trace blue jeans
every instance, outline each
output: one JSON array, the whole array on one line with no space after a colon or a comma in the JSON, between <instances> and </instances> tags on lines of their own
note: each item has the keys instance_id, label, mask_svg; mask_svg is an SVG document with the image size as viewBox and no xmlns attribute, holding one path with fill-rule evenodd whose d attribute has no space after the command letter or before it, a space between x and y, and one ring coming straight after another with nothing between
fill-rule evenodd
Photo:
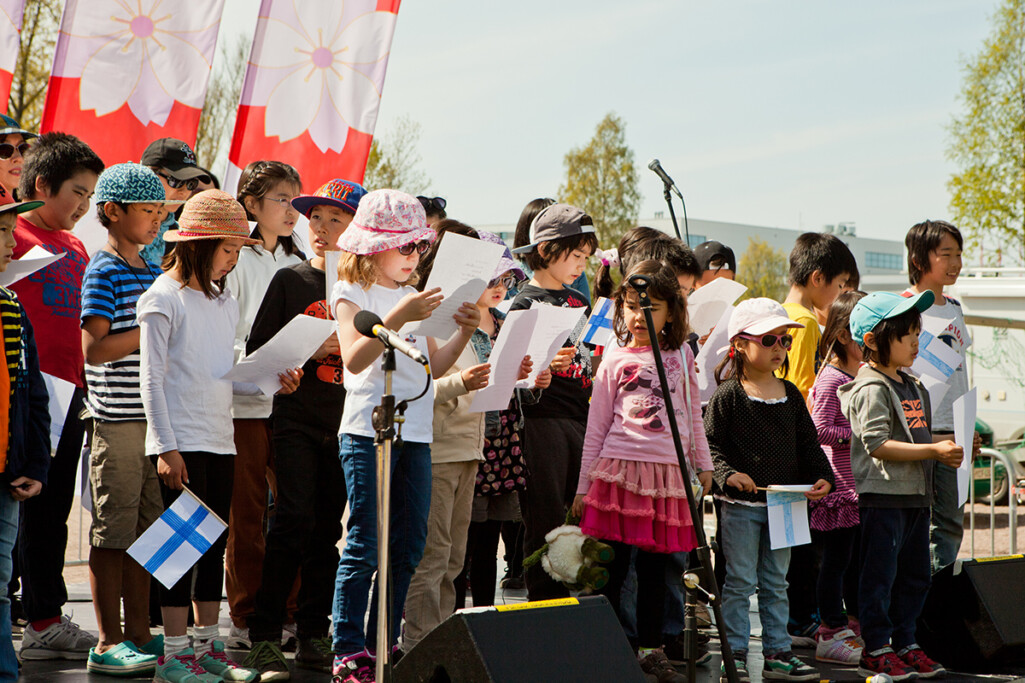
<instances>
[{"instance_id":1,"label":"blue jeans","mask_svg":"<svg viewBox=\"0 0 1025 683\"><path fill-rule=\"evenodd\" d=\"M377 568L378 550L376 488L376 452L372 438L343 434L340 440L340 458L348 493L349 514L346 543L336 573L333 612L334 630L333 649L336 654L345 655L361 651L366 647L366 632L376 638L378 593L375 581L371 597L371 580ZM409 584L423 553L426 541L431 487L431 460L429 443L404 442L402 449L393 448L391 460L390 538L389 646L396 643ZM363 626L370 600L370 612L365 633Z\"/></svg>"},{"instance_id":2,"label":"blue jeans","mask_svg":"<svg viewBox=\"0 0 1025 683\"><path fill-rule=\"evenodd\" d=\"M0 490L0 586L6 586L11 579L13 570L12 554L18 533L20 504L5 490ZM6 591L0 591L0 682L18 681L18 665L12 641L10 601Z\"/></svg>"},{"instance_id":3,"label":"blue jeans","mask_svg":"<svg viewBox=\"0 0 1025 683\"><path fill-rule=\"evenodd\" d=\"M859 596L859 618L866 652L871 652L889 644L897 651L916 642L915 635L916 624L924 605L931 582L929 558L929 536L930 512L928 508L886 508L862 507L860 511L861 541Z\"/></svg>"},{"instance_id":4,"label":"blue jeans","mask_svg":"<svg viewBox=\"0 0 1025 683\"><path fill-rule=\"evenodd\" d=\"M957 469L935 462L933 472L933 490L934 496L929 537L932 574L951 564L957 559L964 532L963 526L964 514L964 506L958 507L957 478Z\"/></svg>"},{"instance_id":5,"label":"blue jeans","mask_svg":"<svg viewBox=\"0 0 1025 683\"><path fill-rule=\"evenodd\" d=\"M759 614L762 627L762 649L765 656L791 650L791 639L786 629L789 613L786 578L790 557L790 548L771 550L770 545L767 508L723 503L722 540L726 557L726 576L722 594L722 611L728 641L735 652L749 650L750 628L750 598L757 590Z\"/></svg>"}]
</instances>

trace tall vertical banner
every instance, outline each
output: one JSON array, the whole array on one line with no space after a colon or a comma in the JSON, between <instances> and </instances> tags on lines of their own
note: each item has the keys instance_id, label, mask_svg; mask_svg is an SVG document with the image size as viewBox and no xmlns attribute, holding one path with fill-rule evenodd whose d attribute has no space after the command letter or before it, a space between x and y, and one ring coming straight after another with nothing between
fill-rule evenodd
<instances>
[{"instance_id":1,"label":"tall vertical banner","mask_svg":"<svg viewBox=\"0 0 1025 683\"><path fill-rule=\"evenodd\" d=\"M224 186L233 189L244 167L253 160L274 159L293 164L299 169L307 192L336 177L362 182L374 131L400 0L263 0L241 95Z\"/></svg>"},{"instance_id":2,"label":"tall vertical banner","mask_svg":"<svg viewBox=\"0 0 1025 683\"><path fill-rule=\"evenodd\" d=\"M0 112L6 113L8 109L8 103L20 46L20 34L23 18L24 0L0 0Z\"/></svg>"},{"instance_id":3,"label":"tall vertical banner","mask_svg":"<svg viewBox=\"0 0 1025 683\"><path fill-rule=\"evenodd\" d=\"M213 58L224 0L66 0L40 128L42 132L57 130L73 134L86 141L107 164L139 159L147 144L162 137L175 137L194 145Z\"/></svg>"}]
</instances>

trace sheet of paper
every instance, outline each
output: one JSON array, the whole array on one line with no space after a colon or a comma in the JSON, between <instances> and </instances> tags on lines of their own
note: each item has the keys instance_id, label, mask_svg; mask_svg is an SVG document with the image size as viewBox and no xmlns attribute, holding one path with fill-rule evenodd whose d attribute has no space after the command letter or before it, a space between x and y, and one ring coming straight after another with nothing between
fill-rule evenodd
<instances>
[{"instance_id":1,"label":"sheet of paper","mask_svg":"<svg viewBox=\"0 0 1025 683\"><path fill-rule=\"evenodd\" d=\"M977 388L973 388L953 401L953 409L955 442L964 449L964 457L957 473L958 495L958 507L963 506L968 499L972 473L971 465L977 407Z\"/></svg>"},{"instance_id":2,"label":"sheet of paper","mask_svg":"<svg viewBox=\"0 0 1025 683\"><path fill-rule=\"evenodd\" d=\"M329 318L334 318L334 312L331 308L332 293L334 286L338 280L338 264L341 254L339 251L327 251L325 255L326 295L325 300L329 310L328 311Z\"/></svg>"},{"instance_id":3,"label":"sheet of paper","mask_svg":"<svg viewBox=\"0 0 1025 683\"><path fill-rule=\"evenodd\" d=\"M961 365L962 359L960 354L945 343L935 334L923 328L919 338L919 353L911 369L917 376L930 375L942 379L948 378Z\"/></svg>"},{"instance_id":4,"label":"sheet of paper","mask_svg":"<svg viewBox=\"0 0 1025 683\"><path fill-rule=\"evenodd\" d=\"M65 419L71 404L75 388L73 384L64 380L45 373L41 373L49 396L50 427L51 451L56 451L63 428Z\"/></svg>"},{"instance_id":5,"label":"sheet of paper","mask_svg":"<svg viewBox=\"0 0 1025 683\"><path fill-rule=\"evenodd\" d=\"M34 246L19 259L11 261L5 271L0 274L0 286L8 287L23 278L37 271L66 256L66 252L61 252L57 254L53 254L40 246Z\"/></svg>"},{"instance_id":6,"label":"sheet of paper","mask_svg":"<svg viewBox=\"0 0 1025 683\"><path fill-rule=\"evenodd\" d=\"M767 487L767 489L774 492L795 493L804 493L812 491L814 489L814 485L771 485Z\"/></svg>"},{"instance_id":7,"label":"sheet of paper","mask_svg":"<svg viewBox=\"0 0 1025 683\"><path fill-rule=\"evenodd\" d=\"M592 313L583 330L580 341L596 346L609 346L616 337L613 329L614 301L600 296L592 308Z\"/></svg>"},{"instance_id":8,"label":"sheet of paper","mask_svg":"<svg viewBox=\"0 0 1025 683\"><path fill-rule=\"evenodd\" d=\"M730 308L747 289L744 284L725 278L717 278L710 283L698 289L689 296L687 301L688 319L692 330L700 337L706 335L722 316L724 311Z\"/></svg>"},{"instance_id":9,"label":"sheet of paper","mask_svg":"<svg viewBox=\"0 0 1025 683\"><path fill-rule=\"evenodd\" d=\"M222 379L256 384L266 396L272 396L281 388L278 374L290 369L303 366L331 334L335 334L336 326L333 321L317 318L303 314L298 314L288 323L269 341L253 353L240 360Z\"/></svg>"},{"instance_id":10,"label":"sheet of paper","mask_svg":"<svg viewBox=\"0 0 1025 683\"><path fill-rule=\"evenodd\" d=\"M432 337L445 341L454 335L458 326L453 317L464 302L476 303L492 278L505 249L504 245L495 244L453 233L444 235L424 290L440 287L443 300L428 319L403 326L401 333Z\"/></svg>"},{"instance_id":11,"label":"sheet of paper","mask_svg":"<svg viewBox=\"0 0 1025 683\"><path fill-rule=\"evenodd\" d=\"M532 309L512 311L505 319L489 358L491 369L489 384L475 393L469 409L471 413L507 409L516 384L520 364L525 355L538 318L538 310Z\"/></svg>"},{"instance_id":12,"label":"sheet of paper","mask_svg":"<svg viewBox=\"0 0 1025 683\"><path fill-rule=\"evenodd\" d=\"M535 301L529 310L538 310L538 317L526 351L533 361L531 373L527 378L518 382L517 387L528 388L533 386L539 373L550 365L557 352L566 345L567 341L578 328L582 330L586 309L561 307L545 304Z\"/></svg>"},{"instance_id":13,"label":"sheet of paper","mask_svg":"<svg viewBox=\"0 0 1025 683\"><path fill-rule=\"evenodd\" d=\"M770 546L772 550L811 543L808 515L808 499L800 492L770 490L766 492L770 538Z\"/></svg>"},{"instance_id":14,"label":"sheet of paper","mask_svg":"<svg viewBox=\"0 0 1025 683\"><path fill-rule=\"evenodd\" d=\"M918 377L929 394L931 410L931 418L934 423L936 419L936 412L945 395L949 391L950 387L943 379L935 377L929 374L925 374Z\"/></svg>"},{"instance_id":15,"label":"sheet of paper","mask_svg":"<svg viewBox=\"0 0 1025 683\"><path fill-rule=\"evenodd\" d=\"M734 307L729 305L716 323L705 344L700 349L695 361L699 389L702 404L707 403L717 387L714 375L715 368L726 354L724 347L728 347L729 343L728 334L728 323Z\"/></svg>"}]
</instances>

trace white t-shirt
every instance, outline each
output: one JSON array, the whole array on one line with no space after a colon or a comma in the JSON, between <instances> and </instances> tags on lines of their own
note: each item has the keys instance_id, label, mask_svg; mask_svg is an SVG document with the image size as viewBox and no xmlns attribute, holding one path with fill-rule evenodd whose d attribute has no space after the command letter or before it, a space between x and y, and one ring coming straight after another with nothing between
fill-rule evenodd
<instances>
[{"instance_id":1,"label":"white t-shirt","mask_svg":"<svg viewBox=\"0 0 1025 683\"><path fill-rule=\"evenodd\" d=\"M219 379L233 367L233 338L239 315L237 300L226 290L213 300L201 292L185 286L163 273L140 298L137 305L137 316L141 330L141 392L147 422L146 454L157 455L172 450L235 454L231 409L233 382Z\"/></svg>"},{"instance_id":2,"label":"white t-shirt","mask_svg":"<svg viewBox=\"0 0 1025 683\"><path fill-rule=\"evenodd\" d=\"M226 279L227 289L233 293L238 301L239 317L234 334L235 362L246 356L246 345L253 325L273 275L280 269L301 263L302 259L299 254L287 255L280 242L272 254L259 246L245 246L240 252L238 262ZM233 417L241 419L258 419L270 417L274 398L260 394L256 396L238 395L234 397L232 409Z\"/></svg>"},{"instance_id":3,"label":"white t-shirt","mask_svg":"<svg viewBox=\"0 0 1025 683\"><path fill-rule=\"evenodd\" d=\"M938 335L939 339L961 355L961 363L946 381L948 389L933 406L933 432L946 433L954 431L953 414L953 402L969 390L967 370L967 349L972 343L963 315L961 304L951 297L944 297L944 303L941 307L935 304L925 311L922 315L951 320L946 328Z\"/></svg>"},{"instance_id":4,"label":"white t-shirt","mask_svg":"<svg viewBox=\"0 0 1025 683\"><path fill-rule=\"evenodd\" d=\"M350 373L347 367L344 371L345 401L339 433L370 437L375 435L372 423L372 411L379 403L384 391L384 376L379 357L359 374ZM383 318L408 294L417 290L408 286L391 289L375 284L365 290L359 285L339 280L333 287L330 306L333 312L339 299L344 299ZM433 381L425 395L409 404L402 429L402 438L409 442L431 443L433 435L433 408L434 394ZM396 352L396 370L392 378L392 392L398 402L412 398L423 390L427 378L423 367L403 354ZM409 335L406 340L428 355L427 337Z\"/></svg>"}]
</instances>

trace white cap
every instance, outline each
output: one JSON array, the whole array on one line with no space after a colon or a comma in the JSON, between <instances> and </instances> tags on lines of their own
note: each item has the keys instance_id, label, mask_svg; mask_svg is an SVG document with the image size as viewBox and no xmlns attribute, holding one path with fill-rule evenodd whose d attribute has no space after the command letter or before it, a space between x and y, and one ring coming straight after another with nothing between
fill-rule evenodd
<instances>
[{"instance_id":1,"label":"white cap","mask_svg":"<svg viewBox=\"0 0 1025 683\"><path fill-rule=\"evenodd\" d=\"M790 319L782 305L775 301L768 298L754 298L740 302L733 311L728 324L728 332L730 340L743 333L754 335L762 335L781 327L804 328L803 324Z\"/></svg>"}]
</instances>

